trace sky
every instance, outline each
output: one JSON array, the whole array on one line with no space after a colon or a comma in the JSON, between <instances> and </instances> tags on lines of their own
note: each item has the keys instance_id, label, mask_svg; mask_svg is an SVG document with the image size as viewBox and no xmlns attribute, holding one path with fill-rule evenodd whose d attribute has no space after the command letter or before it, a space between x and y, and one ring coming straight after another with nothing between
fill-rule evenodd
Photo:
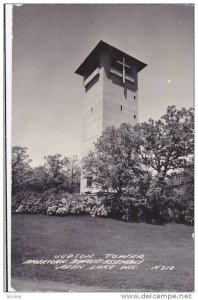
<instances>
[{"instance_id":1,"label":"sky","mask_svg":"<svg viewBox=\"0 0 198 300\"><path fill-rule=\"evenodd\" d=\"M59 153L65 156L80 155L81 151L82 119L82 107L84 92L81 77L74 72L100 40L104 41L149 65L139 73L138 83L139 87L138 95L139 107L139 122L146 121L150 118L157 120L165 113L168 105L175 105L179 108L184 107L188 108L194 105L194 13L192 5L176 4L124 4L97 4L43 4L26 4L13 7L13 26L12 99L12 146L26 146L34 167L44 163L43 156Z\"/></svg>"}]
</instances>

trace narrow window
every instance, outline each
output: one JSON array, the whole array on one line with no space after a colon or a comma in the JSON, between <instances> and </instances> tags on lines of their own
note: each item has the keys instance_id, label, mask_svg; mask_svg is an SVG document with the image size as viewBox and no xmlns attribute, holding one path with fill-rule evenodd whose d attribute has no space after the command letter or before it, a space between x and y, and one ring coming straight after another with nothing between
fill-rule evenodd
<instances>
[{"instance_id":1,"label":"narrow window","mask_svg":"<svg viewBox=\"0 0 198 300\"><path fill-rule=\"evenodd\" d=\"M122 110L122 104L121 106L121 112Z\"/></svg>"},{"instance_id":2,"label":"narrow window","mask_svg":"<svg viewBox=\"0 0 198 300\"><path fill-rule=\"evenodd\" d=\"M134 113L134 117L136 120L136 115Z\"/></svg>"},{"instance_id":3,"label":"narrow window","mask_svg":"<svg viewBox=\"0 0 198 300\"><path fill-rule=\"evenodd\" d=\"M91 107L91 113L93 113L93 107Z\"/></svg>"},{"instance_id":4,"label":"narrow window","mask_svg":"<svg viewBox=\"0 0 198 300\"><path fill-rule=\"evenodd\" d=\"M136 98L136 96L134 96L134 101Z\"/></svg>"},{"instance_id":5,"label":"narrow window","mask_svg":"<svg viewBox=\"0 0 198 300\"><path fill-rule=\"evenodd\" d=\"M91 187L92 186L93 178L91 177L87 177L87 187Z\"/></svg>"}]
</instances>

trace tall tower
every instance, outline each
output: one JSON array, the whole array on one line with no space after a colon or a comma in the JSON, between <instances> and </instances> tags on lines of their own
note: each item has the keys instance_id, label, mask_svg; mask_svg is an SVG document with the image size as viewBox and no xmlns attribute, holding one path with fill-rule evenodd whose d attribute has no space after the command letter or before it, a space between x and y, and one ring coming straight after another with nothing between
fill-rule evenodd
<instances>
[{"instance_id":1,"label":"tall tower","mask_svg":"<svg viewBox=\"0 0 198 300\"><path fill-rule=\"evenodd\" d=\"M91 150L95 148L93 142L96 141L106 127L111 126L119 127L123 123L128 123L135 125L138 120L138 73L147 65L114 47L102 41L100 41L75 72L79 75L83 76L83 84L85 91L85 95L83 103L83 126L82 149L82 158ZM91 191L91 178L88 176L81 179L81 192Z\"/></svg>"}]
</instances>

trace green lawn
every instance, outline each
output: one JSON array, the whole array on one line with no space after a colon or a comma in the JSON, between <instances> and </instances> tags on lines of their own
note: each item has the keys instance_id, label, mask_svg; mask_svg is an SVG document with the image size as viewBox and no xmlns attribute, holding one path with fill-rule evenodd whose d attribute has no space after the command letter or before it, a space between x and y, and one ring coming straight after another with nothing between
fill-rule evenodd
<instances>
[{"instance_id":1,"label":"green lawn","mask_svg":"<svg viewBox=\"0 0 198 300\"><path fill-rule=\"evenodd\" d=\"M109 290L116 291L171 291L186 292L193 291L194 287L194 242L192 238L193 227L176 224L169 224L161 226L144 224L130 223L109 219L99 218L94 218L87 216L79 217L75 216L61 217L42 215L12 215L12 280L16 279L19 282L31 281L36 283L43 280L43 282L53 282L53 291L59 290L59 285L65 286L65 292L71 284L76 291L82 291L84 286L88 290L93 291L97 289L99 291ZM104 258L104 255L109 253L120 254L145 254L145 261L135 270L121 270L117 267L111 270L90 270L87 268L81 270L63 269L55 270L54 265L27 265L22 263L29 259L54 259L54 255L61 254L95 254L95 258ZM174 266L174 270L151 270L156 265ZM42 284L40 283L40 289L42 289Z\"/></svg>"}]
</instances>

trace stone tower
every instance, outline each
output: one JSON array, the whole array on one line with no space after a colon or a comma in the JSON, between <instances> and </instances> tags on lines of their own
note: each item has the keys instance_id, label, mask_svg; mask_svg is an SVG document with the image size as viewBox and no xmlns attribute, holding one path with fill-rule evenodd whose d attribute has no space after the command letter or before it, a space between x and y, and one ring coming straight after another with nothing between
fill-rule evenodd
<instances>
[{"instance_id":1,"label":"stone tower","mask_svg":"<svg viewBox=\"0 0 198 300\"><path fill-rule=\"evenodd\" d=\"M102 41L100 41L75 72L79 75L83 76L83 84L85 91L85 95L83 103L83 120L82 155L83 158L90 150L94 149L94 143L106 127L111 126L119 127L123 123L128 123L135 125L138 120L138 73L147 65L114 47ZM92 178L88 176L81 179L81 192L87 192L92 190Z\"/></svg>"}]
</instances>

